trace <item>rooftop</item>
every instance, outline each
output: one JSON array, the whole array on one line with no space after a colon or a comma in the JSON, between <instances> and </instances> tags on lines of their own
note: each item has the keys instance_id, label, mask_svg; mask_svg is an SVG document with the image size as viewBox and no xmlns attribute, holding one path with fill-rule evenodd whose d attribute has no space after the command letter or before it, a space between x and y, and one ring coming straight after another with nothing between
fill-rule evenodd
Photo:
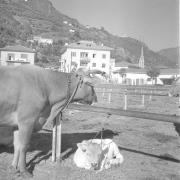
<instances>
[{"instance_id":1,"label":"rooftop","mask_svg":"<svg viewBox=\"0 0 180 180\"><path fill-rule=\"evenodd\" d=\"M169 68L165 69L160 69L160 74L163 75L173 75L180 74L180 69L176 69Z\"/></svg>"},{"instance_id":2,"label":"rooftop","mask_svg":"<svg viewBox=\"0 0 180 180\"><path fill-rule=\"evenodd\" d=\"M104 44L99 45L95 43L92 41L80 41L78 42L69 44L67 47L67 48L78 49L94 50L99 50L110 51L114 49L109 47L102 45Z\"/></svg>"},{"instance_id":3,"label":"rooftop","mask_svg":"<svg viewBox=\"0 0 180 180\"><path fill-rule=\"evenodd\" d=\"M15 45L13 46L7 46L3 48L0 48L0 51L11 51L20 52L24 52L35 53L35 51L33 49L29 48L19 45Z\"/></svg>"}]
</instances>

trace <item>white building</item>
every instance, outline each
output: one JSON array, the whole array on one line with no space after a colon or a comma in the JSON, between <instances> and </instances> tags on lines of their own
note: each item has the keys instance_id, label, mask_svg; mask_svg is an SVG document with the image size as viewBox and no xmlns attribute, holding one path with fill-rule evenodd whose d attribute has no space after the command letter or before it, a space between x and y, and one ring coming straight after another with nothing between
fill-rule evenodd
<instances>
[{"instance_id":1,"label":"white building","mask_svg":"<svg viewBox=\"0 0 180 180\"><path fill-rule=\"evenodd\" d=\"M126 68L123 72L122 69L114 71L113 77L113 81L117 83L131 85L142 85L151 84L155 84L155 81L150 78L147 74L147 69L130 68ZM161 70L159 75L156 80L156 84L160 84L161 86L163 83L163 79L162 81L161 75L164 74L163 70Z\"/></svg>"},{"instance_id":2,"label":"white building","mask_svg":"<svg viewBox=\"0 0 180 180\"><path fill-rule=\"evenodd\" d=\"M76 31L74 29L70 29L69 32L74 33Z\"/></svg>"},{"instance_id":3,"label":"white building","mask_svg":"<svg viewBox=\"0 0 180 180\"><path fill-rule=\"evenodd\" d=\"M35 51L29 48L20 45L17 45L13 46L7 46L3 48L0 48L0 65L13 65L30 64L34 64L35 52Z\"/></svg>"},{"instance_id":4,"label":"white building","mask_svg":"<svg viewBox=\"0 0 180 180\"><path fill-rule=\"evenodd\" d=\"M53 39L49 38L44 38L40 36L34 36L32 40L27 40L30 42L35 42L35 41L39 43L40 44L53 44Z\"/></svg>"},{"instance_id":5,"label":"white building","mask_svg":"<svg viewBox=\"0 0 180 180\"><path fill-rule=\"evenodd\" d=\"M111 58L110 57L112 48L104 46L105 45L98 45L95 43L91 41L80 41L76 43L72 43L68 45L67 44L67 48L64 54L62 54L61 58L61 62L64 62L64 69L66 72L70 72L73 68L79 69L77 68L83 68L91 70L99 70L105 72L109 75L110 73L110 63Z\"/></svg>"},{"instance_id":6,"label":"white building","mask_svg":"<svg viewBox=\"0 0 180 180\"><path fill-rule=\"evenodd\" d=\"M140 57L137 64L130 63L126 61L116 62L112 72L112 82L113 80L116 84L117 83L132 85L140 85L149 84L153 84L152 80L147 74L147 68L146 70L145 65L144 50L142 46ZM161 81L160 77L157 77L157 84L163 84L162 79ZM163 71L160 72L163 73ZM161 74L160 75L161 77Z\"/></svg>"},{"instance_id":7,"label":"white building","mask_svg":"<svg viewBox=\"0 0 180 180\"><path fill-rule=\"evenodd\" d=\"M152 80L147 74L147 69L143 68L135 68L129 67L125 67L120 69L119 69L113 72L115 73L112 74L113 80L115 83L118 83L132 85L144 85L149 84L147 85L154 84L155 84L155 80ZM167 68L165 69L160 69L160 73L158 77L157 76L156 84L168 84L168 82L173 81L174 78L180 77L180 69L173 69Z\"/></svg>"}]
</instances>

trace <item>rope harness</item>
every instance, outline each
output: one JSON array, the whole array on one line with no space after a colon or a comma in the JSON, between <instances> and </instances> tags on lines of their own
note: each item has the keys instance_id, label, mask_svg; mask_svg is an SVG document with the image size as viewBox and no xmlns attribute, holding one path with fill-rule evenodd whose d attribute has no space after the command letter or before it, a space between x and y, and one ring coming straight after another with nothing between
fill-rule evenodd
<instances>
[{"instance_id":1,"label":"rope harness","mask_svg":"<svg viewBox=\"0 0 180 180\"><path fill-rule=\"evenodd\" d=\"M77 84L72 94L71 95L70 89L71 91L71 74L67 74L67 79L68 83L67 90L67 99L65 103L58 114L60 114L60 115L62 119L62 114L63 110L65 110L68 106L76 94L77 91L79 87L83 82L82 76L81 78L80 76ZM102 125L101 131L96 133L96 134L93 138L94 140L96 136L97 137L100 132L101 138L101 151L103 151L103 143L102 145L103 133L104 129ZM88 82L86 82L86 85L93 87L94 87L92 83ZM108 114L107 118L111 117L110 116L110 114Z\"/></svg>"},{"instance_id":2,"label":"rope harness","mask_svg":"<svg viewBox=\"0 0 180 180\"><path fill-rule=\"evenodd\" d=\"M102 142L103 138L103 134L104 128L102 123L101 126L101 130L96 133L95 135L92 139L92 140L95 139L100 133L101 143L101 153L103 150L103 143ZM105 118L109 118L111 114L107 114L109 115Z\"/></svg>"},{"instance_id":3,"label":"rope harness","mask_svg":"<svg viewBox=\"0 0 180 180\"><path fill-rule=\"evenodd\" d=\"M71 74L68 74L67 77L68 82L67 93L67 99L65 103L60 112L62 113L62 111L66 109L76 94L77 91L79 87L83 82L83 79L80 77L76 86L72 94L70 96L71 91L70 93L71 83Z\"/></svg>"},{"instance_id":4,"label":"rope harness","mask_svg":"<svg viewBox=\"0 0 180 180\"><path fill-rule=\"evenodd\" d=\"M68 86L67 84L67 96L66 101L63 106L64 107L60 108L59 112L57 115L57 117L60 113L61 119L62 117L62 112L66 109L73 99L77 92L78 88L82 85L83 81L83 78L80 76L77 84L72 94L71 94L70 90L71 92L71 75L69 72L67 75ZM94 87L92 83L88 82L84 82L85 84L89 86Z\"/></svg>"}]
</instances>

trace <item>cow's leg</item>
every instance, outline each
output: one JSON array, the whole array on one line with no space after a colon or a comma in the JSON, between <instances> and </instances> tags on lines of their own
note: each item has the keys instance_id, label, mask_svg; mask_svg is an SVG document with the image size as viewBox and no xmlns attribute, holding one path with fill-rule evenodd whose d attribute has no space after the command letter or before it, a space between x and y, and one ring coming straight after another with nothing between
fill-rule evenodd
<instances>
[{"instance_id":1,"label":"cow's leg","mask_svg":"<svg viewBox=\"0 0 180 180\"><path fill-rule=\"evenodd\" d=\"M14 155L12 163L12 167L14 171L15 170L16 173L18 170L18 164L20 152L19 149L19 130L14 130Z\"/></svg>"},{"instance_id":2,"label":"cow's leg","mask_svg":"<svg viewBox=\"0 0 180 180\"><path fill-rule=\"evenodd\" d=\"M24 177L24 178L28 177L32 177L32 174L29 173L26 168L26 154L28 147L30 139L32 134L33 128L33 124L34 120L33 122L30 118L28 123L24 123L19 125L19 154L20 152L19 157L19 165L20 175ZM29 123L30 122L32 123Z\"/></svg>"}]
</instances>

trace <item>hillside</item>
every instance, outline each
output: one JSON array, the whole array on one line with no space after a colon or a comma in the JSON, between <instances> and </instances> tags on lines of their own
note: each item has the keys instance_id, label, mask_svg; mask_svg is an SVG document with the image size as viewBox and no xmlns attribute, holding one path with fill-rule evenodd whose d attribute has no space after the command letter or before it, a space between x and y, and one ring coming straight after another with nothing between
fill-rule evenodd
<instances>
[{"instance_id":1,"label":"hillside","mask_svg":"<svg viewBox=\"0 0 180 180\"><path fill-rule=\"evenodd\" d=\"M154 66L161 65L165 66L174 67L174 64L169 63L169 59L166 57L154 52L147 47L144 43L132 38L128 37L121 37L115 36L106 31L103 27L99 29L92 27L87 27L81 24L75 19L69 17L61 13L55 9L50 1L46 0L0 0L0 47L17 42L23 43L27 41L26 40L34 35L40 35L44 37L49 37L64 44L66 42L71 42L81 40L92 40L98 43L102 43L107 46L114 48L114 50L112 53L112 57L116 59L116 61L127 60L132 62L136 64L139 58L142 46L144 46L145 65L149 66L150 65ZM59 50L60 52L62 47L61 46Z\"/></svg>"},{"instance_id":2,"label":"hillside","mask_svg":"<svg viewBox=\"0 0 180 180\"><path fill-rule=\"evenodd\" d=\"M159 54L164 57L168 58L169 60L169 62L168 62L170 66L171 64L175 65L176 69L178 67L180 67L179 64L179 59L180 61L179 56L180 47L175 47L173 48L169 48L160 50L158 53Z\"/></svg>"}]
</instances>

